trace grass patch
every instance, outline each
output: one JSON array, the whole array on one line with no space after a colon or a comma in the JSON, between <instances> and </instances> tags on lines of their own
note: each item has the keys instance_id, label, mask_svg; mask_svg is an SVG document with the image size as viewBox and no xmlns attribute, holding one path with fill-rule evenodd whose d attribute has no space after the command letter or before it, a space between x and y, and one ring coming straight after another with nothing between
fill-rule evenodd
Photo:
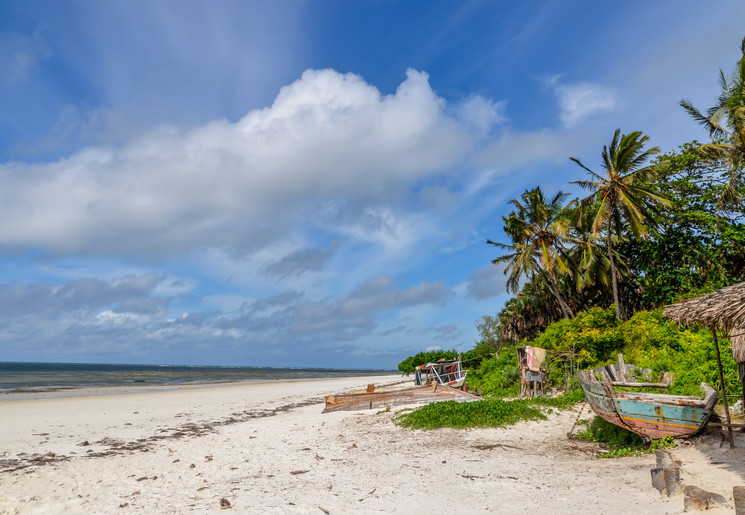
<instances>
[{"instance_id":1,"label":"grass patch","mask_svg":"<svg viewBox=\"0 0 745 515\"><path fill-rule=\"evenodd\" d=\"M574 438L606 444L607 450L596 456L600 458L610 458L626 456L638 456L644 454L652 453L657 450L676 446L672 437L668 436L658 440L653 440L648 444L638 435L620 427L610 423L596 415L593 420L588 424L586 429L577 433Z\"/></svg>"},{"instance_id":2,"label":"grass patch","mask_svg":"<svg viewBox=\"0 0 745 515\"><path fill-rule=\"evenodd\" d=\"M487 399L471 402L446 401L426 405L413 412L400 415L393 420L396 424L403 427L426 430L447 427L461 429L483 427L500 427L513 424L522 420L542 420L547 418L544 412L552 412L551 408L565 409L574 405L580 399L575 395L576 391L566 395L554 398L538 397L540 398L505 401L501 399Z\"/></svg>"}]
</instances>

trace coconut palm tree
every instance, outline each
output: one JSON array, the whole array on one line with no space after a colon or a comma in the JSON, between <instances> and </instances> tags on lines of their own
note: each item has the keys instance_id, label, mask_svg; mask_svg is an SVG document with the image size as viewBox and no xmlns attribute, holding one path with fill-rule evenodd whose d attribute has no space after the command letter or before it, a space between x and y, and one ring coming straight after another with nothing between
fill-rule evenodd
<instances>
[{"instance_id":1,"label":"coconut palm tree","mask_svg":"<svg viewBox=\"0 0 745 515\"><path fill-rule=\"evenodd\" d=\"M570 273L566 253L562 243L565 239L566 228L567 224L564 203L567 194L560 192L550 199L545 198L539 186L523 193L520 200L514 199L509 202L517 208L507 217L503 217L505 233L514 241L511 245L487 240L488 244L494 245L508 253L493 260L494 264L507 262L505 273L509 273L507 284L508 291L517 292L522 277L532 278L537 274L558 302L565 317L570 318L574 316L570 308L558 289L556 277L557 272Z\"/></svg>"},{"instance_id":2,"label":"coconut palm tree","mask_svg":"<svg viewBox=\"0 0 745 515\"><path fill-rule=\"evenodd\" d=\"M740 49L742 55L735 70L729 80L720 68L720 94L715 104L703 114L687 100L683 100L679 103L696 121L708 130L713 142L699 147L700 153L707 157L724 160L729 166L729 179L718 200L717 205L719 211L737 206L741 202L745 168L745 38L743 38Z\"/></svg>"},{"instance_id":3,"label":"coconut palm tree","mask_svg":"<svg viewBox=\"0 0 745 515\"><path fill-rule=\"evenodd\" d=\"M606 230L605 237L611 278L613 298L616 306L616 315L619 320L624 318L623 307L618 292L618 273L613 246L622 238L624 227L628 228L633 236L644 237L647 233L646 223L653 223L649 213L657 210L659 206L672 206L671 202L649 188L648 184L655 179L655 168L651 166L643 166L649 158L660 151L657 147L645 150L644 145L649 139L638 131L623 135L617 129L609 146L604 146L602 154L604 174L600 175L589 168L576 158L569 158L591 174L592 181L572 181L578 185L593 192L580 203L593 210L591 230L594 236L598 235L602 229Z\"/></svg>"}]
</instances>

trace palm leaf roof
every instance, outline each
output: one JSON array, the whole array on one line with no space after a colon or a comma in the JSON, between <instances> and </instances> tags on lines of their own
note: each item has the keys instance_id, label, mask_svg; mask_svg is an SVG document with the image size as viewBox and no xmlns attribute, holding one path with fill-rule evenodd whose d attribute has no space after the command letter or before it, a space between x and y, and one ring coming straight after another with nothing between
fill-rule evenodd
<instances>
[{"instance_id":1,"label":"palm leaf roof","mask_svg":"<svg viewBox=\"0 0 745 515\"><path fill-rule=\"evenodd\" d=\"M741 282L720 289L712 293L695 298L682 301L666 307L663 312L665 316L681 324L698 323L721 328L731 333L737 328L739 333L745 332L745 282Z\"/></svg>"}]
</instances>

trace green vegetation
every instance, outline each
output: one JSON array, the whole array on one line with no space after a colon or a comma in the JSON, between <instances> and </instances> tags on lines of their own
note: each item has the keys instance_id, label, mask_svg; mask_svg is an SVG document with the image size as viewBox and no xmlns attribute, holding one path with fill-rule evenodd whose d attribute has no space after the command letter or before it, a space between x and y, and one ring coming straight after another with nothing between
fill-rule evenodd
<instances>
[{"instance_id":1,"label":"green vegetation","mask_svg":"<svg viewBox=\"0 0 745 515\"><path fill-rule=\"evenodd\" d=\"M576 387L576 371L613 363L622 352L627 363L650 369L657 378L668 372L675 380L669 394L700 396L701 382L720 387L712 334L705 327L679 327L662 316L663 306L745 280L745 100L745 38L740 59L730 77L720 72L720 94L714 105L703 113L686 101L679 102L691 117L709 131L711 143L687 142L674 151L662 155L657 148L646 148L650 138L638 130L623 134L619 128L602 151L598 171L571 157L590 177L570 182L590 191L587 197L570 200L567 193L546 194L538 185L508 203L515 209L503 218L503 241L486 240L502 252L492 263L506 265L507 290L514 295L498 313L483 316L478 326L481 339L473 350L462 354L465 367L470 370L466 385L486 397L481 403L437 403L396 419L406 427L474 427L508 424L520 419L543 418L547 400L505 402L497 398L516 396L520 388L515 346L530 345L547 349L550 387ZM626 455L644 450L639 438L598 418L582 434L587 440L608 442L608 456ZM720 338L725 387L729 395L742 393L736 363L731 359L726 338ZM399 364L400 371L410 374L418 364L457 356L456 350L420 353ZM661 440L646 450L670 444Z\"/></svg>"},{"instance_id":2,"label":"green vegetation","mask_svg":"<svg viewBox=\"0 0 745 515\"><path fill-rule=\"evenodd\" d=\"M610 423L597 415L588 425L586 429L575 434L573 438L593 442L605 442L607 450L596 456L602 458L608 458L638 455L652 453L657 450L676 446L671 436L665 437L647 444L637 435Z\"/></svg>"},{"instance_id":3,"label":"green vegetation","mask_svg":"<svg viewBox=\"0 0 745 515\"><path fill-rule=\"evenodd\" d=\"M522 420L537 420L546 418L544 411L554 408L565 409L578 401L577 396L570 398L543 398L506 401L501 399L489 399L472 402L445 401L426 405L412 412L398 416L395 421L398 425L409 428L427 430L446 427L461 429L481 427L499 427L512 424Z\"/></svg>"}]
</instances>

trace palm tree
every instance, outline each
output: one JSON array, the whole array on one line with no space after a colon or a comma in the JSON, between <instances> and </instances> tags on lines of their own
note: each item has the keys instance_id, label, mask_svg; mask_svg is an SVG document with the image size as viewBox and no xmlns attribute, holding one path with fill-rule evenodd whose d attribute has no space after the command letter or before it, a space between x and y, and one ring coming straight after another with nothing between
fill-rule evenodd
<instances>
[{"instance_id":1,"label":"palm tree","mask_svg":"<svg viewBox=\"0 0 745 515\"><path fill-rule=\"evenodd\" d=\"M586 206L592 206L593 218L591 230L595 237L604 227L614 302L616 306L616 315L618 319L624 319L624 313L618 292L618 273L613 249L614 235L616 241L621 239L625 221L633 235L640 237L646 236L647 232L645 222L650 223L650 211L657 211L658 206L672 206L671 202L650 189L647 185L655 179L653 166L641 166L653 155L660 151L657 147L646 150L642 149L649 138L638 131L623 135L616 129L610 146L604 146L602 153L604 176L593 171L576 158L569 158L587 171L593 180L571 182L593 192L580 202Z\"/></svg>"},{"instance_id":2,"label":"palm tree","mask_svg":"<svg viewBox=\"0 0 745 515\"><path fill-rule=\"evenodd\" d=\"M564 273L571 273L567 263L566 252L562 244L566 230L566 213L563 205L567 194L559 192L551 199L546 200L539 186L531 190L526 190L521 196L522 201L515 199L510 201L517 209L507 217L503 217L505 224L504 230L513 242L512 246L488 240L486 242L508 252L493 260L494 265L504 262L508 263L505 273L509 273L507 284L508 291L517 292L521 278L526 277L532 279L537 273L558 303L565 317L572 318L573 314L558 288L556 277L557 270Z\"/></svg>"},{"instance_id":3,"label":"palm tree","mask_svg":"<svg viewBox=\"0 0 745 515\"><path fill-rule=\"evenodd\" d=\"M683 100L679 103L694 119L708 130L713 142L699 148L700 153L706 157L723 160L729 164L729 179L718 200L717 206L720 211L738 205L742 197L743 175L745 168L745 37L741 44L741 57L734 72L728 80L721 68L719 82L721 91L716 103L703 114L687 100Z\"/></svg>"}]
</instances>

